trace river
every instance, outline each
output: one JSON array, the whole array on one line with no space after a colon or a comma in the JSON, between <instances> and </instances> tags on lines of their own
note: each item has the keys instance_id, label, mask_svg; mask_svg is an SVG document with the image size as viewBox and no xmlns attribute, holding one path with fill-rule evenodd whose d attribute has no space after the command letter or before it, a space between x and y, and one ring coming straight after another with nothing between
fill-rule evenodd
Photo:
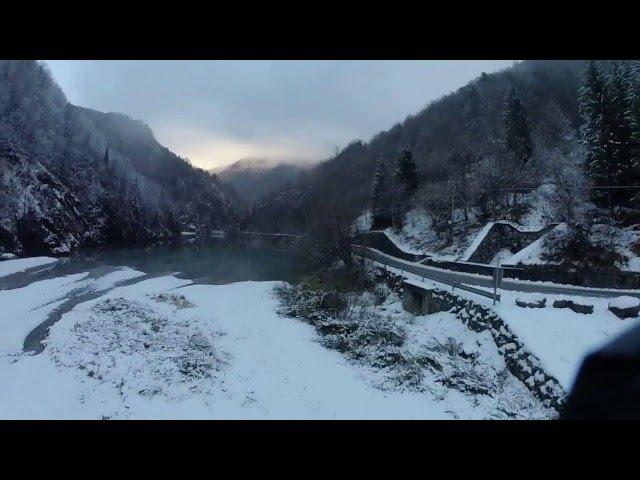
<instances>
[{"instance_id":1,"label":"river","mask_svg":"<svg viewBox=\"0 0 640 480\"><path fill-rule=\"evenodd\" d=\"M47 319L32 330L25 339L23 350L40 354L44 347L43 342L50 327L78 304L100 296L110 289L134 284L153 277L171 275L201 284L225 284L248 280L259 281L280 280L294 283L304 275L303 263L294 252L265 247L234 246L215 241L207 244L179 244L126 248L93 249L78 252L55 263L0 278L0 291L21 288L38 281L81 273L88 272L87 278L96 280L125 266L144 273L144 275L116 283L107 290L89 287L72 291L63 298L63 302L48 315Z\"/></svg>"}]
</instances>

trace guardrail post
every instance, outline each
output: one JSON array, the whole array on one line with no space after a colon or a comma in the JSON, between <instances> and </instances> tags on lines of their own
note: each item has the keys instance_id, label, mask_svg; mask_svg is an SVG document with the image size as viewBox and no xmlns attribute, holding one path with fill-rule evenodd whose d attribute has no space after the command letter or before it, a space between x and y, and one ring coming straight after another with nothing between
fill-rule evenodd
<instances>
[{"instance_id":1,"label":"guardrail post","mask_svg":"<svg viewBox=\"0 0 640 480\"><path fill-rule=\"evenodd\" d=\"M501 285L502 281L503 269L499 266L498 266L494 269L493 276L493 281L494 291L493 304L495 307L496 301L497 297L498 299L497 291L498 289Z\"/></svg>"}]
</instances>

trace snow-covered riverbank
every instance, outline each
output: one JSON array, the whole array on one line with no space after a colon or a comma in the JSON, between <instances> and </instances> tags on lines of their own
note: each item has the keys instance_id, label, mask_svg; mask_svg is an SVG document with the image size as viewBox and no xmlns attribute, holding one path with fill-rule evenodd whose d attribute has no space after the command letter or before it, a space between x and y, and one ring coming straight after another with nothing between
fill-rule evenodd
<instances>
[{"instance_id":1,"label":"snow-covered riverbank","mask_svg":"<svg viewBox=\"0 0 640 480\"><path fill-rule=\"evenodd\" d=\"M23 272L28 269L53 263L57 261L57 259L52 257L46 257L31 257L14 259L2 261L0 263L0 277L20 272Z\"/></svg>"},{"instance_id":2,"label":"snow-covered riverbank","mask_svg":"<svg viewBox=\"0 0 640 480\"><path fill-rule=\"evenodd\" d=\"M367 372L350 365L340 354L320 346L312 328L294 320L277 315L273 287L279 282L243 282L220 286L198 285L170 276L155 278L112 290L99 298L79 304L52 327L45 350L39 355L22 354L20 350L20 338L40 319L44 319L58 297L83 279L79 277L43 281L20 290L4 291L3 305L9 304L8 296L38 298L37 302L14 302L11 317L4 317L2 329L12 322L20 323L11 336L3 336L0 363L0 418L407 418L450 418L445 403L432 401L424 395L377 391L365 380ZM28 315L28 322L19 321L24 315Z\"/></svg>"},{"instance_id":3,"label":"snow-covered riverbank","mask_svg":"<svg viewBox=\"0 0 640 480\"><path fill-rule=\"evenodd\" d=\"M147 278L141 272L123 267L100 276L79 274L38 281L21 288L0 291L1 320L0 353L0 418L171 418L282 419L487 418L492 410L491 397L481 400L441 385L422 391L379 388L380 371L352 363L340 352L323 347L315 330L303 322L276 314L279 304L273 290L281 282L241 282L224 285L198 285L171 275ZM492 369L501 370L501 360L494 348L479 335L466 330L459 321L448 314L437 314L413 323L395 299L385 307L392 321L406 322L415 349L428 340L463 342L465 350L474 351ZM78 290L98 293L75 305L52 326L43 351L36 355L21 351L25 336Z\"/></svg>"}]
</instances>

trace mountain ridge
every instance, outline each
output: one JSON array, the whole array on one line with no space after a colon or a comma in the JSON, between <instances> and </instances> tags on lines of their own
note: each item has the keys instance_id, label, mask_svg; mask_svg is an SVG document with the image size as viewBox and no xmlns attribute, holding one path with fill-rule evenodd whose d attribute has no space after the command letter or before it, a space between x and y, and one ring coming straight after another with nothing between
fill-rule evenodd
<instances>
[{"instance_id":1,"label":"mountain ridge","mask_svg":"<svg viewBox=\"0 0 640 480\"><path fill-rule=\"evenodd\" d=\"M142 242L178 237L183 224L198 224L205 230L222 228L236 220L237 212L233 192L214 175L195 167L159 143L147 124L120 113L106 113L88 108L72 105L52 78L45 65L36 61L1 60L0 65L0 137L4 145L3 162L21 170L23 179L30 178L35 184L18 186L9 175L4 175L0 199L5 206L15 204L10 200L21 188L34 192L30 214L5 211L0 220L0 250L24 254L36 252L62 253L86 245L106 245ZM70 192L78 199L79 231L72 231L70 224L64 223L59 231L41 227L58 214L43 187L47 187L63 197ZM67 242L72 236L77 241ZM30 232L23 231L28 224Z\"/></svg>"},{"instance_id":2,"label":"mountain ridge","mask_svg":"<svg viewBox=\"0 0 640 480\"><path fill-rule=\"evenodd\" d=\"M245 158L237 161L225 167L221 167L213 170L222 181L231 185L248 207L252 207L266 196L277 190L285 184L294 180L300 175L312 168L312 165L307 162L298 162L291 160L281 160L261 158Z\"/></svg>"}]
</instances>

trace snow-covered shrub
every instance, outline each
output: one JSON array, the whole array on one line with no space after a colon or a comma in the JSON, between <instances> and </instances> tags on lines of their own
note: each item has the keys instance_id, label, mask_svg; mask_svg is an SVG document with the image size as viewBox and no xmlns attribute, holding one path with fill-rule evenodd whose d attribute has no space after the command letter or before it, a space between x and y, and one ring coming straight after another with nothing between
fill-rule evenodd
<instances>
[{"instance_id":1,"label":"snow-covered shrub","mask_svg":"<svg viewBox=\"0 0 640 480\"><path fill-rule=\"evenodd\" d=\"M110 298L94 304L87 318L64 328L57 328L48 340L50 354L58 365L75 368L85 371L89 380L113 384L124 398L131 395L151 396L162 395L172 399L194 392L213 394L219 382L218 377L227 363L227 354L216 349L215 340L221 333L209 330L206 322L196 318L185 319L161 314L142 303L122 298Z\"/></svg>"},{"instance_id":2,"label":"snow-covered shrub","mask_svg":"<svg viewBox=\"0 0 640 480\"><path fill-rule=\"evenodd\" d=\"M549 158L548 163L549 177L554 181L541 187L537 201L547 220L551 222L564 222L571 225L585 222L589 216L588 211L594 206L588 202L587 188L588 183L583 166L574 159L555 151Z\"/></svg>"},{"instance_id":3,"label":"snow-covered shrub","mask_svg":"<svg viewBox=\"0 0 640 480\"><path fill-rule=\"evenodd\" d=\"M548 235L543 244L544 251L540 257L544 260L573 269L582 269L600 272L608 272L623 268L629 260L621 250L622 248L617 229L606 225L597 225L589 226L577 223L572 225L568 225L566 229L556 229Z\"/></svg>"},{"instance_id":4,"label":"snow-covered shrub","mask_svg":"<svg viewBox=\"0 0 640 480\"><path fill-rule=\"evenodd\" d=\"M153 295L152 299L158 302L168 303L174 306L179 309L182 309L194 307L194 304L188 301L183 295L179 295L162 293L154 296Z\"/></svg>"},{"instance_id":5,"label":"snow-covered shrub","mask_svg":"<svg viewBox=\"0 0 640 480\"><path fill-rule=\"evenodd\" d=\"M443 399L452 389L477 404L485 402L493 417L526 417L535 411L541 417L549 414L532 395L509 371L489 332L473 333L451 314L445 313L441 320L431 320L438 325L415 324L413 316L403 311L395 285L389 277L389 284L379 283L369 291L346 294L346 307L339 309L321 309L322 297L326 292L309 289L307 285L282 286L277 289L281 304L279 313L299 319L314 326L319 335L318 342L326 347L340 352L351 361L375 372L374 386L384 390L402 390L431 393Z\"/></svg>"}]
</instances>

